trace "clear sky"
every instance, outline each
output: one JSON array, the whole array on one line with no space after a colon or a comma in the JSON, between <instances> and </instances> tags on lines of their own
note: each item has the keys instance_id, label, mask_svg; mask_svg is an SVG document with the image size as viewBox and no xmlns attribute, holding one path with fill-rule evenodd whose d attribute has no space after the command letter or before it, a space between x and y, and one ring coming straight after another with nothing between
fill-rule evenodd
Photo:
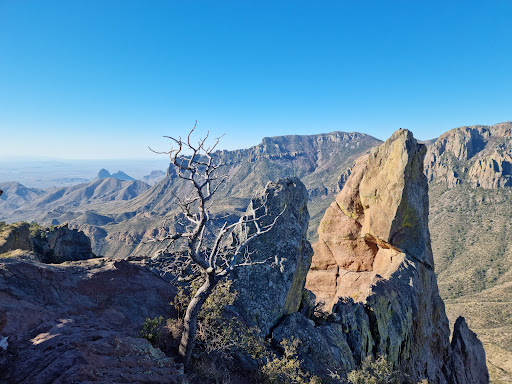
<instances>
[{"instance_id":1,"label":"clear sky","mask_svg":"<svg viewBox=\"0 0 512 384\"><path fill-rule=\"evenodd\" d=\"M161 136L186 134L197 119L201 131L210 130L217 135L226 133L221 146L230 149L247 147L259 143L264 136L329 132L334 130L363 132L384 139L400 127L411 129L418 139L429 139L457 126L496 123L512 119L512 0L470 1L443 0L365 1L235 0L231 1L29 0L0 0L0 156L41 156L61 158L110 158L151 157L147 145L164 150L168 142Z\"/></svg>"}]
</instances>

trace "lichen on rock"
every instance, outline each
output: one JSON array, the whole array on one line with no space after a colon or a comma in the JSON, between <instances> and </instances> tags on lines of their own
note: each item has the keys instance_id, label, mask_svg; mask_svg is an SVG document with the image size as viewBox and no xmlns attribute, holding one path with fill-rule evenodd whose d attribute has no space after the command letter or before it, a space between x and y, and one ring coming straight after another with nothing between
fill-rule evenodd
<instances>
[{"instance_id":1,"label":"lichen on rock","mask_svg":"<svg viewBox=\"0 0 512 384\"><path fill-rule=\"evenodd\" d=\"M264 263L236 269L233 274L233 282L232 289L236 290L239 294L234 306L251 326L257 325L263 335L267 335L283 316L298 311L301 303L307 273L310 267L313 252L309 243L306 238L309 218L307 207L307 190L300 180L296 178L291 178L269 183L259 196L252 199L249 211L256 207L265 206L268 214L261 220L260 226L268 225L277 215L281 215L272 230L256 238L250 245L251 259L256 262L268 261Z\"/></svg>"},{"instance_id":2,"label":"lichen on rock","mask_svg":"<svg viewBox=\"0 0 512 384\"><path fill-rule=\"evenodd\" d=\"M397 131L384 143L359 160L334 203L327 210L319 227L319 242L313 245L315 252L306 285L316 296L319 303L342 324L354 359L359 363L368 356L384 355L398 369L415 381L427 379L429 383L460 383L469 381L459 377L461 369L453 370L455 360L459 366L471 363L473 368L465 367L471 382L480 383L487 373L485 359L460 359L460 354L450 347L448 322L438 290L428 227L428 182L422 171L426 147L416 141L410 131L401 129ZM471 341L475 351L471 356L486 356L480 344ZM465 155L472 155L472 150Z\"/></svg>"}]
</instances>

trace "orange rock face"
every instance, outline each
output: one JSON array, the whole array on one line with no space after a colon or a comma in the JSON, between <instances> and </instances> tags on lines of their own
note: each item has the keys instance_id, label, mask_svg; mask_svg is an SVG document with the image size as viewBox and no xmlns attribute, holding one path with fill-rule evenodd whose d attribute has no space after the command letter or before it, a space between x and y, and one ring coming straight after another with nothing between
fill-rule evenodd
<instances>
[{"instance_id":1,"label":"orange rock face","mask_svg":"<svg viewBox=\"0 0 512 384\"><path fill-rule=\"evenodd\" d=\"M427 241L421 234L428 234L427 225L424 219L428 216L427 209L423 203L415 200L416 191L410 186L419 184L422 188L421 182L409 182L417 175L422 173L422 163L418 160L424 156L425 146L417 144L409 131L402 130L395 132L390 140L359 159L354 166L344 187L326 211L318 228L319 240L313 245L314 253L311 269L308 275L306 287L317 295L317 300L325 303L325 308L330 310L340 297L351 297L355 300L366 298L363 292L368 290L375 278L388 277L398 268L398 260L404 260L402 251L407 251L420 257L426 264L432 264L432 254L424 254L413 249L418 244L423 250Z\"/></svg>"},{"instance_id":2,"label":"orange rock face","mask_svg":"<svg viewBox=\"0 0 512 384\"><path fill-rule=\"evenodd\" d=\"M319 240L313 245L314 256L306 282L306 288L313 292L325 311L332 314L336 325L342 324L344 334L356 361L362 361L368 356L383 355L398 370L405 372L414 383L426 379L431 383L468 384L489 382L482 343L470 332L466 332L462 321L458 321L460 330L457 336L454 331L453 341L461 336L460 348L450 346L449 325L438 290L428 227L428 184L422 169L426 148L415 140L408 130L398 130L388 140L356 163L344 187L326 212L318 228Z\"/></svg>"}]
</instances>

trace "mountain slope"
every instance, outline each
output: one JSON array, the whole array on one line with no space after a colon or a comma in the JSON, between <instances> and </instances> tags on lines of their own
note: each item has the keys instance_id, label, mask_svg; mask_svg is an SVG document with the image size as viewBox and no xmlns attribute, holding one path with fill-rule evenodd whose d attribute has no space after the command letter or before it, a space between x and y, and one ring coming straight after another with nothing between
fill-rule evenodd
<instances>
[{"instance_id":1,"label":"mountain slope","mask_svg":"<svg viewBox=\"0 0 512 384\"><path fill-rule=\"evenodd\" d=\"M494 383L512 382L512 289L512 190L511 186L512 122L507 122L490 126L461 127L447 132L430 144L425 161L425 171L430 181L430 228L440 291L445 302L448 316L453 321L459 314L464 314L471 328L479 335L486 349L489 369Z\"/></svg>"},{"instance_id":2,"label":"mountain slope","mask_svg":"<svg viewBox=\"0 0 512 384\"><path fill-rule=\"evenodd\" d=\"M0 190L4 191L0 198L0 221L5 219L1 217L6 213L14 210L24 205L42 195L45 193L43 190L32 188L28 188L17 182L5 182L0 184Z\"/></svg>"},{"instance_id":3,"label":"mountain slope","mask_svg":"<svg viewBox=\"0 0 512 384\"><path fill-rule=\"evenodd\" d=\"M219 151L215 153L216 160L223 165L218 172L227 175L226 183L218 190L212 210L214 216L228 214L230 219L234 219L244 212L251 197L265 186L267 182L287 177L299 177L307 187L309 194L308 204L311 217L309 236L316 237L316 228L324 211L330 203L332 196L340 190L340 177L358 157L366 152L380 141L368 135L357 133L334 132L326 134L299 136L295 135L269 138L264 138L261 144L250 148L232 151ZM161 228L165 218L169 219L166 228L172 228L177 225L180 215L174 202L174 194L185 196L190 192L189 186L177 177L174 169L170 168L166 177L146 192L129 201L98 209L97 213L105 216L116 217L116 224L110 224L102 227L100 232L94 227L75 224L87 233L100 233L93 240L96 252L103 255L127 256L132 253L142 239L161 233ZM136 252L147 254L154 251L154 245L140 245Z\"/></svg>"},{"instance_id":4,"label":"mountain slope","mask_svg":"<svg viewBox=\"0 0 512 384\"><path fill-rule=\"evenodd\" d=\"M108 203L108 202L126 200L132 199L150 188L148 185L140 181L124 181L111 177L109 177L69 187L64 187L53 189L45 193L39 194L31 193L28 198L24 200L24 204L20 204L17 209L11 212L3 211L1 219L10 221L29 220L40 220L46 214L54 210L61 212L70 212L74 211L78 208Z\"/></svg>"},{"instance_id":5,"label":"mountain slope","mask_svg":"<svg viewBox=\"0 0 512 384\"><path fill-rule=\"evenodd\" d=\"M142 178L142 181L152 186L156 184L160 181L166 176L166 172L165 172L161 170L153 170L152 172Z\"/></svg>"}]
</instances>

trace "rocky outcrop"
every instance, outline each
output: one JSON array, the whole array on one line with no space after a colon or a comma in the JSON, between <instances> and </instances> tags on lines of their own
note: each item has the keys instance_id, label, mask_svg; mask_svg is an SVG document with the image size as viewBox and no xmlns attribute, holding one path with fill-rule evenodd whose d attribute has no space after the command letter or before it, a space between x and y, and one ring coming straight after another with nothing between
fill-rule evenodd
<instances>
[{"instance_id":1,"label":"rocky outcrop","mask_svg":"<svg viewBox=\"0 0 512 384\"><path fill-rule=\"evenodd\" d=\"M4 228L0 228L0 254L19 249L33 252L34 248L28 223L19 223L8 226Z\"/></svg>"},{"instance_id":2,"label":"rocky outcrop","mask_svg":"<svg viewBox=\"0 0 512 384\"><path fill-rule=\"evenodd\" d=\"M75 383L79 382L120 383L183 383L184 379L172 360L138 335L145 319L160 316L171 316L169 303L175 293L173 286L136 264L125 261L110 261L99 259L52 265L10 259L0 262L0 294L2 305L0 311L0 340L8 339L6 350L0 349L0 383Z\"/></svg>"},{"instance_id":3,"label":"rocky outcrop","mask_svg":"<svg viewBox=\"0 0 512 384\"><path fill-rule=\"evenodd\" d=\"M41 227L35 228L32 234L28 223L18 223L6 226L0 230L0 255L4 258L27 258L45 263L61 263L67 261L85 260L96 257L92 252L91 243L90 239L82 232L75 229L69 229L67 224L61 226L48 228Z\"/></svg>"},{"instance_id":4,"label":"rocky outcrop","mask_svg":"<svg viewBox=\"0 0 512 384\"><path fill-rule=\"evenodd\" d=\"M67 224L52 228L44 232L44 239L42 243L38 243L36 238L36 244L40 245L40 248L43 252L43 261L49 263L59 263L67 261L87 260L96 256L92 253L91 240L84 233L75 229L69 229Z\"/></svg>"},{"instance_id":5,"label":"rocky outcrop","mask_svg":"<svg viewBox=\"0 0 512 384\"><path fill-rule=\"evenodd\" d=\"M305 371L320 377L329 377L330 373L345 374L356 368L356 366L350 349L345 337L343 326L339 324L332 324L320 326L316 326L314 322L306 318L301 313L294 313L284 319L282 323L273 330L272 335L273 341L282 344L285 340L290 341L295 339L299 341L297 352L301 359L302 365Z\"/></svg>"},{"instance_id":6,"label":"rocky outcrop","mask_svg":"<svg viewBox=\"0 0 512 384\"><path fill-rule=\"evenodd\" d=\"M454 329L451 344L452 353L451 368L451 378L453 383L461 384L482 383L489 382L489 376L487 370L480 369L483 361L485 361L485 356L482 343L475 334L468 327L463 317L459 317L454 324Z\"/></svg>"},{"instance_id":7,"label":"rocky outcrop","mask_svg":"<svg viewBox=\"0 0 512 384\"><path fill-rule=\"evenodd\" d=\"M256 238L250 245L251 259L256 262L267 261L266 263L235 269L233 277L233 289L239 292L239 296L234 305L249 325L257 325L263 334L267 335L283 316L298 311L302 298L306 276L310 267L311 259L313 253L310 245L306 238L309 218L307 207L307 191L304 185L296 178L291 178L272 183L268 183L263 194L259 197L253 199L248 209L249 216L256 208L265 206L267 215L261 221L262 226L272 223L275 217L281 214L274 227L271 231ZM259 215L264 211L260 208Z\"/></svg>"},{"instance_id":8,"label":"rocky outcrop","mask_svg":"<svg viewBox=\"0 0 512 384\"><path fill-rule=\"evenodd\" d=\"M428 379L429 383L467 383L453 367L462 364L467 380L474 383L484 383L487 372L485 358L479 360L471 358L485 356L484 349L465 334L465 343L471 344L474 351L464 357L450 346L448 321L438 291L428 226L428 207L427 180L423 173L423 162L426 150L424 145L418 144L408 130L398 130L382 145L372 150L368 156L359 160L341 191L326 212L319 227L319 242L314 245L315 252L306 287L313 292L335 320L330 323L341 325L355 361L359 362L367 356L383 355L415 382ZM474 146L472 150L463 151L463 156L471 156Z\"/></svg>"},{"instance_id":9,"label":"rocky outcrop","mask_svg":"<svg viewBox=\"0 0 512 384\"><path fill-rule=\"evenodd\" d=\"M429 182L445 183L450 189L467 181L472 187L495 188L512 187L512 122L507 122L489 126L480 125L469 127L463 127L451 130L442 135L429 146L425 161L425 172Z\"/></svg>"}]
</instances>

